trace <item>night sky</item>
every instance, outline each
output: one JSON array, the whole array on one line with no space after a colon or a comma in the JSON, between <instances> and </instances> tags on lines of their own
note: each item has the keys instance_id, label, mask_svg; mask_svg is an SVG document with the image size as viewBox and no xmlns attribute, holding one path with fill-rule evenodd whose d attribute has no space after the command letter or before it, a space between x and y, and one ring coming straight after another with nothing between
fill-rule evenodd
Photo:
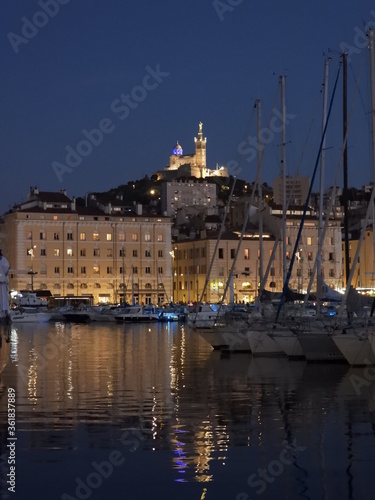
<instances>
[{"instance_id":1,"label":"night sky","mask_svg":"<svg viewBox=\"0 0 375 500\"><path fill-rule=\"evenodd\" d=\"M362 34L367 22L375 26L375 7L371 0L314 1L198 0L181 1L65 0L3 0L0 7L1 61L1 156L0 213L25 199L30 186L53 191L66 188L69 196L79 196L91 191L103 191L142 177L166 166L175 143L179 141L187 154L193 152L200 120L207 140L207 163L210 168L230 163L230 171L249 181L254 180L256 160L245 138L256 136L255 99L262 100L262 127L267 126L272 108L280 109L279 75L286 75L286 109L290 117L286 129L287 174L311 175L320 140L324 59L331 55L329 90L330 97L340 61L340 51L349 51L348 82L348 106L350 110L356 80L361 69L349 139L349 184L358 187L373 180L371 155L369 57ZM342 136L342 88L341 73L328 130L326 186L331 186L339 160ZM261 177L270 184L280 172L280 134L275 132L267 147ZM81 140L81 158L71 153L67 164L67 146L76 151ZM83 130L96 145L89 144ZM102 132L88 133L100 127Z\"/></svg>"}]
</instances>

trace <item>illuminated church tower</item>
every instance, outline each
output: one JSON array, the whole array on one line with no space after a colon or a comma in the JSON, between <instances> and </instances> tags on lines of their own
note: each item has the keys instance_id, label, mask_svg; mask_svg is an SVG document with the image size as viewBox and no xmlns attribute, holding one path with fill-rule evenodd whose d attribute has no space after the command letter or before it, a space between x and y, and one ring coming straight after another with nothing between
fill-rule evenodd
<instances>
[{"instance_id":1,"label":"illuminated church tower","mask_svg":"<svg viewBox=\"0 0 375 500\"><path fill-rule=\"evenodd\" d=\"M200 121L199 126L198 138L194 138L195 144L195 162L196 166L199 170L201 178L206 176L206 148L207 138L203 138L203 134L202 129L203 125Z\"/></svg>"}]
</instances>

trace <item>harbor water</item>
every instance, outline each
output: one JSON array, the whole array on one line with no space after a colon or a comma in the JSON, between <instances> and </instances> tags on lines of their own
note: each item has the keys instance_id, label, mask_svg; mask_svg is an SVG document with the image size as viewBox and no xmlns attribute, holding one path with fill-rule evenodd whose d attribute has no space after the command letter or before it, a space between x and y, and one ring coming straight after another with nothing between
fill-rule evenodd
<instances>
[{"instance_id":1,"label":"harbor water","mask_svg":"<svg viewBox=\"0 0 375 500\"><path fill-rule=\"evenodd\" d=\"M249 354L223 354L215 351L194 331L179 323L131 324L80 324L48 323L36 325L21 325L12 328L9 361L0 378L0 461L1 498L21 500L70 500L75 499L110 500L176 499L181 500L317 499L364 500L373 498L373 478L375 474L375 368L352 368L346 364L313 364L281 358L256 358ZM13 390L15 394L15 439L9 439L8 402ZM14 493L11 488L11 478L15 484ZM15 460L11 475L11 459Z\"/></svg>"}]
</instances>

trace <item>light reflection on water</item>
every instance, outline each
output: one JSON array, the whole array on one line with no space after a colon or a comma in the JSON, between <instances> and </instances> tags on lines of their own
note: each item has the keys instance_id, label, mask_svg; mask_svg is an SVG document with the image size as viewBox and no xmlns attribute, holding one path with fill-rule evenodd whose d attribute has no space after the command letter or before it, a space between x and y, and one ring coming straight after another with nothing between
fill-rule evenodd
<instances>
[{"instance_id":1,"label":"light reflection on water","mask_svg":"<svg viewBox=\"0 0 375 500\"><path fill-rule=\"evenodd\" d=\"M311 365L301 361L291 362L283 358L268 359L254 358L247 354L237 354L224 358L184 325L172 324L140 325L74 325L58 323L42 325L16 326L12 336L10 361L2 376L1 418L5 420L6 387L15 387L17 395L17 416L18 498L27 498L30 481L34 483L34 498L60 498L65 491L73 496L76 477L86 478L92 461L107 460L112 449L122 450L126 459L123 472L115 474L92 493L92 498L122 499L121 486L126 474L128 498L140 499L152 494L156 481L164 485L163 498L247 499L256 496L265 484L265 498L328 498L339 495L340 499L371 498L372 485L370 479L375 471L374 382L362 384L357 395L351 376L363 377L363 369L350 369L345 365ZM295 445L304 449L292 456L293 460L279 471L283 451L292 450ZM125 433L137 433L132 450L121 449L120 438ZM274 467L275 473L260 479L258 470L269 470ZM51 477L48 487L43 480L47 473ZM1 454L4 450L5 435L3 431ZM149 483L144 474L154 478Z\"/></svg>"}]
</instances>

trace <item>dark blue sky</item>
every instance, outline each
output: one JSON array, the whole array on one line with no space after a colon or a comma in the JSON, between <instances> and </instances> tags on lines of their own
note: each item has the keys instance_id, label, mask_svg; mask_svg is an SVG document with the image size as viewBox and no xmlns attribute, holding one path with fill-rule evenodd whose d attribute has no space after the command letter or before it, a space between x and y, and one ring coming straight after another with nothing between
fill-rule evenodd
<instances>
[{"instance_id":1,"label":"dark blue sky","mask_svg":"<svg viewBox=\"0 0 375 500\"><path fill-rule=\"evenodd\" d=\"M0 6L1 60L1 163L0 212L25 199L30 186L36 185L42 190L59 190L66 187L69 196L82 195L89 191L103 191L165 167L177 138L187 154L192 152L200 120L207 140L208 167L233 161L242 162L239 177L252 181L257 162L248 160L251 154L240 155L237 149L247 136L256 135L256 122L252 115L255 98L262 99L264 128L275 105L280 110L278 88L279 74L286 74L286 112L296 115L287 126L287 170L293 175L303 154L300 172L304 175L311 175L319 143L324 55L330 48L339 53L346 42L351 53L348 75L350 107L356 77L363 60L359 88L349 141L349 184L359 187L373 179L370 140L370 108L369 57L360 34L366 22L375 22L375 7L370 0L315 1L195 0L186 1L60 0L57 13L56 2L44 0L5 0ZM340 153L341 133L341 76L327 139L327 185L332 184ZM99 122L106 131L100 143L70 171L61 170L59 179L51 165L55 162L66 165L67 145L74 149L85 138L81 131L98 128ZM267 149L263 165L263 179L270 184L280 170L280 137L276 133ZM330 94L339 63L339 54L331 52ZM39 25L38 32L30 25L25 29L23 17ZM40 3L51 13L43 15ZM156 71L160 76L146 77ZM120 103L122 93L125 104Z\"/></svg>"}]
</instances>

